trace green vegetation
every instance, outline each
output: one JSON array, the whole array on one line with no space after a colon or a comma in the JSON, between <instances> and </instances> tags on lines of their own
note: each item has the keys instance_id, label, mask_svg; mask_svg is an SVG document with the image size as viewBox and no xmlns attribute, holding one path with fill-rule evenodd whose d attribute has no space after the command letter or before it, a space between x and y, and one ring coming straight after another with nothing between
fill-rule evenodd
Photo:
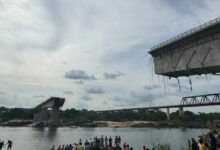
<instances>
[{"instance_id":1,"label":"green vegetation","mask_svg":"<svg viewBox=\"0 0 220 150\"><path fill-rule=\"evenodd\" d=\"M184 116L183 118L179 117L179 111L178 111L171 113L171 120L176 121L183 121L181 120L188 121L196 121L200 122L207 121L220 120L220 113L214 112L216 113L202 113L200 112L197 114L194 113L189 111L184 111Z\"/></svg>"},{"instance_id":2,"label":"green vegetation","mask_svg":"<svg viewBox=\"0 0 220 150\"><path fill-rule=\"evenodd\" d=\"M15 108L10 108L0 107L0 120L4 120L19 119L32 119L32 111L31 109Z\"/></svg>"},{"instance_id":3,"label":"green vegetation","mask_svg":"<svg viewBox=\"0 0 220 150\"><path fill-rule=\"evenodd\" d=\"M147 112L143 111L141 111L137 112L128 110L116 112L108 112L98 113L94 111L89 111L84 109L82 110L76 110L73 108L62 111L62 118L65 119L69 119L91 121L95 121L93 120L100 121L104 120L113 121L131 121L135 120L148 121L165 121L167 120L166 113L160 110L152 110ZM177 111L170 114L171 118L171 121L176 122L187 122L189 121L204 122L216 120L220 120L220 113L200 113L196 114L192 112L188 111L184 111L184 117L180 117L179 115L179 111Z\"/></svg>"},{"instance_id":4,"label":"green vegetation","mask_svg":"<svg viewBox=\"0 0 220 150\"><path fill-rule=\"evenodd\" d=\"M73 109L68 109L64 111L62 111L61 116L64 120L73 120L77 123L88 123L94 121L128 121L139 120L158 121L166 120L166 115L164 112L160 111L156 111L142 112L125 111L115 112L110 112L98 113L94 111L88 111L84 109L82 110L76 110L72 108Z\"/></svg>"},{"instance_id":5,"label":"green vegetation","mask_svg":"<svg viewBox=\"0 0 220 150\"><path fill-rule=\"evenodd\" d=\"M160 110L152 110L147 112L143 111L135 111L127 110L115 112L108 112L98 113L94 111L89 111L85 109L81 110L77 110L73 108L71 109L67 109L62 111L61 113L61 117L64 121L66 120L67 121L74 120L74 122L82 124L83 123L88 123L94 121L104 121L102 120L109 121L131 121L135 120L148 121L162 121L162 122L167 120L166 113ZM185 113L183 118L179 117L179 112L177 111L170 114L170 115L172 122L190 122L188 121L204 122L216 120L220 120L220 113L200 113L196 114L192 112L188 111L183 112ZM33 114L31 113L33 113L31 109L17 108L10 108L0 107L0 120L21 119L31 119Z\"/></svg>"},{"instance_id":6,"label":"green vegetation","mask_svg":"<svg viewBox=\"0 0 220 150\"><path fill-rule=\"evenodd\" d=\"M168 143L164 142L166 143L161 143L153 144L153 147L157 149L155 150L171 150L171 145L172 144Z\"/></svg>"}]
</instances>

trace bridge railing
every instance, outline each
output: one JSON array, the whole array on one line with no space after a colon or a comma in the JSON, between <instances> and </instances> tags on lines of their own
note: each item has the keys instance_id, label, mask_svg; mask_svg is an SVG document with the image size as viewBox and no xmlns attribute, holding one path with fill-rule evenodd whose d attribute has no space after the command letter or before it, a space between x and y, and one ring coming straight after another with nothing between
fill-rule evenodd
<instances>
[{"instance_id":1,"label":"bridge railing","mask_svg":"<svg viewBox=\"0 0 220 150\"><path fill-rule=\"evenodd\" d=\"M180 104L181 106L190 105L194 105L209 104L211 105L216 103L220 103L220 93L215 93L217 94L202 95L198 96L184 97L182 99Z\"/></svg>"},{"instance_id":2,"label":"bridge railing","mask_svg":"<svg viewBox=\"0 0 220 150\"><path fill-rule=\"evenodd\" d=\"M152 51L154 50L162 47L169 44L184 38L195 33L205 29L206 28L207 28L213 25L220 23L220 17L216 18L197 27L191 29L183 33L173 37L173 38L167 40L157 45L154 46L149 50Z\"/></svg>"}]
</instances>

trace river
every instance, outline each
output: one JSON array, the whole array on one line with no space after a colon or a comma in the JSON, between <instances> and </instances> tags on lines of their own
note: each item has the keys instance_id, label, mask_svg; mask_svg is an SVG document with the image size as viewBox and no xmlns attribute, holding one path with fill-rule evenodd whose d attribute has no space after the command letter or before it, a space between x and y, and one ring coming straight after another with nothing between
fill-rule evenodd
<instances>
[{"instance_id":1,"label":"river","mask_svg":"<svg viewBox=\"0 0 220 150\"><path fill-rule=\"evenodd\" d=\"M125 141L136 150L140 150L143 145L149 146L151 148L153 142L157 141L161 142L167 142L171 143L172 149L175 150L179 150L182 148L186 149L187 145L187 140L192 137L196 138L199 134L206 133L210 130L206 129L178 129L172 128L174 129L163 128L159 129L155 128L67 128L69 127L55 129L51 128L41 128L19 127L0 127L0 139L3 140L11 139L14 143L12 150L50 150L51 145L65 144L69 143L78 142L80 138L84 141L85 139L89 139L91 137L103 135L115 137L116 135L120 135L123 143Z\"/></svg>"}]
</instances>

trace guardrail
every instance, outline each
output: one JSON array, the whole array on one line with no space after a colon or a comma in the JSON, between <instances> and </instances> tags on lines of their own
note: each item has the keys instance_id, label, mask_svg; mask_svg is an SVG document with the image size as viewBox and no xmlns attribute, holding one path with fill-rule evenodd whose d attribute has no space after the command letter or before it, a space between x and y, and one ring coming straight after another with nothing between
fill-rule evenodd
<instances>
[{"instance_id":1,"label":"guardrail","mask_svg":"<svg viewBox=\"0 0 220 150\"><path fill-rule=\"evenodd\" d=\"M197 27L191 29L183 33L173 37L173 38L167 40L161 43L154 46L149 50L152 51L153 51L164 46L174 42L182 39L186 37L196 33L207 28L216 24L220 23L220 17L216 18Z\"/></svg>"}]
</instances>

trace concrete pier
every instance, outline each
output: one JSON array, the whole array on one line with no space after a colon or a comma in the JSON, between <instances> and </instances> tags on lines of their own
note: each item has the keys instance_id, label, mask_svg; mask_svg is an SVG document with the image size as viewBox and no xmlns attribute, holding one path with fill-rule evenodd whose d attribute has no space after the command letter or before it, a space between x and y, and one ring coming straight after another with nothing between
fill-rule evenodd
<instances>
[{"instance_id":1,"label":"concrete pier","mask_svg":"<svg viewBox=\"0 0 220 150\"><path fill-rule=\"evenodd\" d=\"M183 107L179 107L179 115L180 117L184 117L184 114Z\"/></svg>"},{"instance_id":2,"label":"concrete pier","mask_svg":"<svg viewBox=\"0 0 220 150\"><path fill-rule=\"evenodd\" d=\"M168 122L170 119L170 111L168 106L167 108L167 112L166 113Z\"/></svg>"}]
</instances>

